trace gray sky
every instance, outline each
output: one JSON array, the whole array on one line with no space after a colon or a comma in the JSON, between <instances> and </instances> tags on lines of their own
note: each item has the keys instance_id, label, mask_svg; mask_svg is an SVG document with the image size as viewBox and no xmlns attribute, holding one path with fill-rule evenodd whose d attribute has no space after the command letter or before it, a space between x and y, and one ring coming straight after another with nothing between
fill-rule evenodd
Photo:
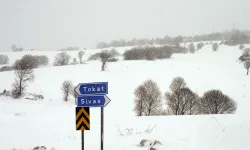
<instances>
[{"instance_id":1,"label":"gray sky","mask_svg":"<svg viewBox=\"0 0 250 150\"><path fill-rule=\"evenodd\" d=\"M249 14L250 6L250 0L0 0L0 51L9 51L12 44L24 47L24 49L58 49L63 47L74 46L84 47L88 48L95 47L97 41L107 41L120 38L129 39L134 37L143 38L161 37L165 35L192 35L196 33L206 33L214 31L220 31L232 28L234 21L236 28L243 29L250 29L250 18Z\"/></svg>"}]
</instances>

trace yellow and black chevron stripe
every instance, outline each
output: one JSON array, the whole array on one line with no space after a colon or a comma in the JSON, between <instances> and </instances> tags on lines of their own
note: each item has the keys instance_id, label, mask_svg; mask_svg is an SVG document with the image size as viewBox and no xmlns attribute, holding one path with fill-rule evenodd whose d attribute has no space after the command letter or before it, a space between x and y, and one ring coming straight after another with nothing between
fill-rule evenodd
<instances>
[{"instance_id":1,"label":"yellow and black chevron stripe","mask_svg":"<svg viewBox=\"0 0 250 150\"><path fill-rule=\"evenodd\" d=\"M90 130L90 114L89 107L76 107L76 130Z\"/></svg>"}]
</instances>

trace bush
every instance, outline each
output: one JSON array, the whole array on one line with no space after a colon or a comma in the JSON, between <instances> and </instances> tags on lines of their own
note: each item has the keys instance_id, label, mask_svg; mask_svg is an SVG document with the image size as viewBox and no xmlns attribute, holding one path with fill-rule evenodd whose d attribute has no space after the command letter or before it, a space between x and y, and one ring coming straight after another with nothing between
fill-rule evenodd
<instances>
[{"instance_id":1,"label":"bush","mask_svg":"<svg viewBox=\"0 0 250 150\"><path fill-rule=\"evenodd\" d=\"M71 64L73 65L80 64L78 63L76 58L73 58L73 62Z\"/></svg>"},{"instance_id":2,"label":"bush","mask_svg":"<svg viewBox=\"0 0 250 150\"><path fill-rule=\"evenodd\" d=\"M213 51L217 51L219 47L219 44L217 43L213 43L212 46Z\"/></svg>"},{"instance_id":3,"label":"bush","mask_svg":"<svg viewBox=\"0 0 250 150\"><path fill-rule=\"evenodd\" d=\"M115 57L108 59L108 62L116 62L120 60L117 58L113 58Z\"/></svg>"},{"instance_id":4,"label":"bush","mask_svg":"<svg viewBox=\"0 0 250 150\"><path fill-rule=\"evenodd\" d=\"M124 52L123 57L124 55L124 60L146 60L163 59L170 58L174 51L181 50L185 51L182 48L178 49L177 47L164 46L158 47L153 47L147 46L145 47L136 47L131 49Z\"/></svg>"},{"instance_id":5,"label":"bush","mask_svg":"<svg viewBox=\"0 0 250 150\"><path fill-rule=\"evenodd\" d=\"M230 114L235 112L237 107L236 102L226 95L224 94L219 90L210 90L206 92L205 92L201 99L200 100L200 110L202 114Z\"/></svg>"},{"instance_id":6,"label":"bush","mask_svg":"<svg viewBox=\"0 0 250 150\"><path fill-rule=\"evenodd\" d=\"M197 50L199 50L203 48L204 47L204 43L200 42L202 43L198 43L196 47L197 47Z\"/></svg>"},{"instance_id":7,"label":"bush","mask_svg":"<svg viewBox=\"0 0 250 150\"><path fill-rule=\"evenodd\" d=\"M13 67L11 66L4 66L0 68L0 72L8 71L12 71L13 69Z\"/></svg>"},{"instance_id":8,"label":"bush","mask_svg":"<svg viewBox=\"0 0 250 150\"><path fill-rule=\"evenodd\" d=\"M240 50L244 49L245 46L242 44L240 44L239 48Z\"/></svg>"},{"instance_id":9,"label":"bush","mask_svg":"<svg viewBox=\"0 0 250 150\"><path fill-rule=\"evenodd\" d=\"M39 66L43 66L48 65L49 61L49 60L48 56L44 55L39 55L41 56L34 56L35 59L37 59L38 63Z\"/></svg>"},{"instance_id":10,"label":"bush","mask_svg":"<svg viewBox=\"0 0 250 150\"><path fill-rule=\"evenodd\" d=\"M73 85L71 81L66 80L66 81L63 82L62 85L61 89L63 93L63 97L64 101L68 101L68 97L72 91L73 89Z\"/></svg>"},{"instance_id":11,"label":"bush","mask_svg":"<svg viewBox=\"0 0 250 150\"><path fill-rule=\"evenodd\" d=\"M193 43L190 43L188 47L190 53L195 53L195 47Z\"/></svg>"},{"instance_id":12,"label":"bush","mask_svg":"<svg viewBox=\"0 0 250 150\"><path fill-rule=\"evenodd\" d=\"M7 55L4 55L0 54L0 64L8 64L9 63L9 59Z\"/></svg>"},{"instance_id":13,"label":"bush","mask_svg":"<svg viewBox=\"0 0 250 150\"><path fill-rule=\"evenodd\" d=\"M135 111L137 116L146 116L155 115L159 113L161 111L162 107L162 102L161 93L158 86L155 82L151 80L148 80L143 83L143 84L136 88L134 92L135 96L135 100L134 102L135 106L134 107L134 111Z\"/></svg>"},{"instance_id":14,"label":"bush","mask_svg":"<svg viewBox=\"0 0 250 150\"><path fill-rule=\"evenodd\" d=\"M54 66L61 66L68 65L71 57L70 58L70 54L69 56L66 52L62 52L57 54L56 55L54 59L54 64L53 62Z\"/></svg>"},{"instance_id":15,"label":"bush","mask_svg":"<svg viewBox=\"0 0 250 150\"><path fill-rule=\"evenodd\" d=\"M246 57L250 56L250 48L245 48L242 53L242 56L246 56Z\"/></svg>"}]
</instances>

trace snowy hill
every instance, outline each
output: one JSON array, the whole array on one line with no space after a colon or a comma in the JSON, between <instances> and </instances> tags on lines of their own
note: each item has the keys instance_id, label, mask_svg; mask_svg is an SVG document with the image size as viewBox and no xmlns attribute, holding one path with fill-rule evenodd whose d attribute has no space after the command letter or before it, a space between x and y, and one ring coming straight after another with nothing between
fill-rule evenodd
<instances>
[{"instance_id":1,"label":"snowy hill","mask_svg":"<svg viewBox=\"0 0 250 150\"><path fill-rule=\"evenodd\" d=\"M101 65L100 61L91 61L86 64L57 67L46 67L35 69L35 78L34 82L30 83L27 92L41 94L45 97L43 101L33 101L24 99L16 100L0 96L0 150L12 150L13 148L25 150L29 150L36 146L45 146L50 150L76 150L81 148L81 136L80 132L75 130L75 103L73 98L68 103L62 100L61 85L64 80L72 80L74 84L90 82L108 82L109 86L109 98L112 100L104 110L104 149L109 150L147 150L148 147L141 148L137 146L142 139L159 140L164 145L159 145L157 150L247 150L250 146L250 120L249 116L250 112L250 76L247 76L242 64L237 61L242 52L237 47L221 46L218 52L213 52L210 44L206 45L203 49L193 54L174 54L171 59L151 61L121 61L109 63L105 72L100 71ZM169 86L172 80L175 76L180 76L184 78L190 88L200 96L206 91L212 89L219 89L236 101L238 106L236 114L228 115L176 116L162 116L136 117L133 111L134 93L135 88L147 79L153 79L159 86L163 96L165 92L169 90ZM91 122L91 130L85 132L85 149L92 150L100 149L100 108L90 108ZM49 56L50 61L52 61L57 51L45 52L37 52L6 52L2 54L10 56L10 64L27 53L39 55L45 54ZM13 72L0 72L0 91L6 89L10 90L15 76ZM87 50L84 58L87 59L89 55L101 50ZM69 52L72 57L77 57L77 52ZM126 48L121 48L118 51L122 54ZM145 132L148 128L153 130L149 133Z\"/></svg>"}]
</instances>

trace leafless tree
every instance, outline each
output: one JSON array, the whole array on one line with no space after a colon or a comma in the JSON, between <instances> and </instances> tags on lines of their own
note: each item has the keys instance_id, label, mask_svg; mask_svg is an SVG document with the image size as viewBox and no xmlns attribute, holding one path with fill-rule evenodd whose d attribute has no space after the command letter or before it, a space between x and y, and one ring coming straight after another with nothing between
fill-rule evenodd
<instances>
[{"instance_id":1,"label":"leafless tree","mask_svg":"<svg viewBox=\"0 0 250 150\"><path fill-rule=\"evenodd\" d=\"M100 53L100 56L102 64L101 70L104 71L105 71L106 64L111 56L111 54L109 52L105 51L104 51Z\"/></svg>"},{"instance_id":2,"label":"leafless tree","mask_svg":"<svg viewBox=\"0 0 250 150\"><path fill-rule=\"evenodd\" d=\"M155 82L151 80L148 80L146 81L136 89L134 93L136 98L135 99L135 105L134 109L137 115L141 116L144 115L144 116L157 115L161 112L162 108L162 100L161 93L158 86Z\"/></svg>"},{"instance_id":3,"label":"leafless tree","mask_svg":"<svg viewBox=\"0 0 250 150\"><path fill-rule=\"evenodd\" d=\"M33 70L31 68L27 68L26 64L27 63L21 60L17 60L14 65L13 68L14 68L14 72L16 76L16 78L13 84L12 85L12 95L14 98L18 98L22 96L27 87L27 83L30 82L32 82L34 78Z\"/></svg>"},{"instance_id":4,"label":"leafless tree","mask_svg":"<svg viewBox=\"0 0 250 150\"><path fill-rule=\"evenodd\" d=\"M63 96L63 99L66 101L68 101L68 97L72 91L73 87L73 85L71 81L66 80L66 81L63 82L61 89L63 93L64 98Z\"/></svg>"},{"instance_id":5,"label":"leafless tree","mask_svg":"<svg viewBox=\"0 0 250 150\"><path fill-rule=\"evenodd\" d=\"M249 74L250 62L250 60L244 62L244 67L247 71L247 76Z\"/></svg>"},{"instance_id":6,"label":"leafless tree","mask_svg":"<svg viewBox=\"0 0 250 150\"><path fill-rule=\"evenodd\" d=\"M201 99L200 100L200 110L202 114L231 114L235 112L237 107L237 106L236 102L226 95L224 94L219 90L210 90L206 92L205 92Z\"/></svg>"},{"instance_id":7,"label":"leafless tree","mask_svg":"<svg viewBox=\"0 0 250 150\"><path fill-rule=\"evenodd\" d=\"M84 63L82 61L83 54L84 56L84 51L79 51L78 54L78 56L80 63Z\"/></svg>"},{"instance_id":8,"label":"leafless tree","mask_svg":"<svg viewBox=\"0 0 250 150\"><path fill-rule=\"evenodd\" d=\"M168 108L171 114L178 115L190 115L197 114L198 112L198 95L193 92L188 88L182 88L178 90L175 90L177 91L171 93L169 92L166 93L165 96Z\"/></svg>"},{"instance_id":9,"label":"leafless tree","mask_svg":"<svg viewBox=\"0 0 250 150\"><path fill-rule=\"evenodd\" d=\"M56 54L54 61L54 66L61 66L68 65L70 60L70 54L69 56L66 52L63 52Z\"/></svg>"},{"instance_id":10,"label":"leafless tree","mask_svg":"<svg viewBox=\"0 0 250 150\"><path fill-rule=\"evenodd\" d=\"M181 77L175 77L170 85L170 87L169 87L172 93L173 92L174 92L182 88L186 87L186 83L184 79Z\"/></svg>"}]
</instances>

